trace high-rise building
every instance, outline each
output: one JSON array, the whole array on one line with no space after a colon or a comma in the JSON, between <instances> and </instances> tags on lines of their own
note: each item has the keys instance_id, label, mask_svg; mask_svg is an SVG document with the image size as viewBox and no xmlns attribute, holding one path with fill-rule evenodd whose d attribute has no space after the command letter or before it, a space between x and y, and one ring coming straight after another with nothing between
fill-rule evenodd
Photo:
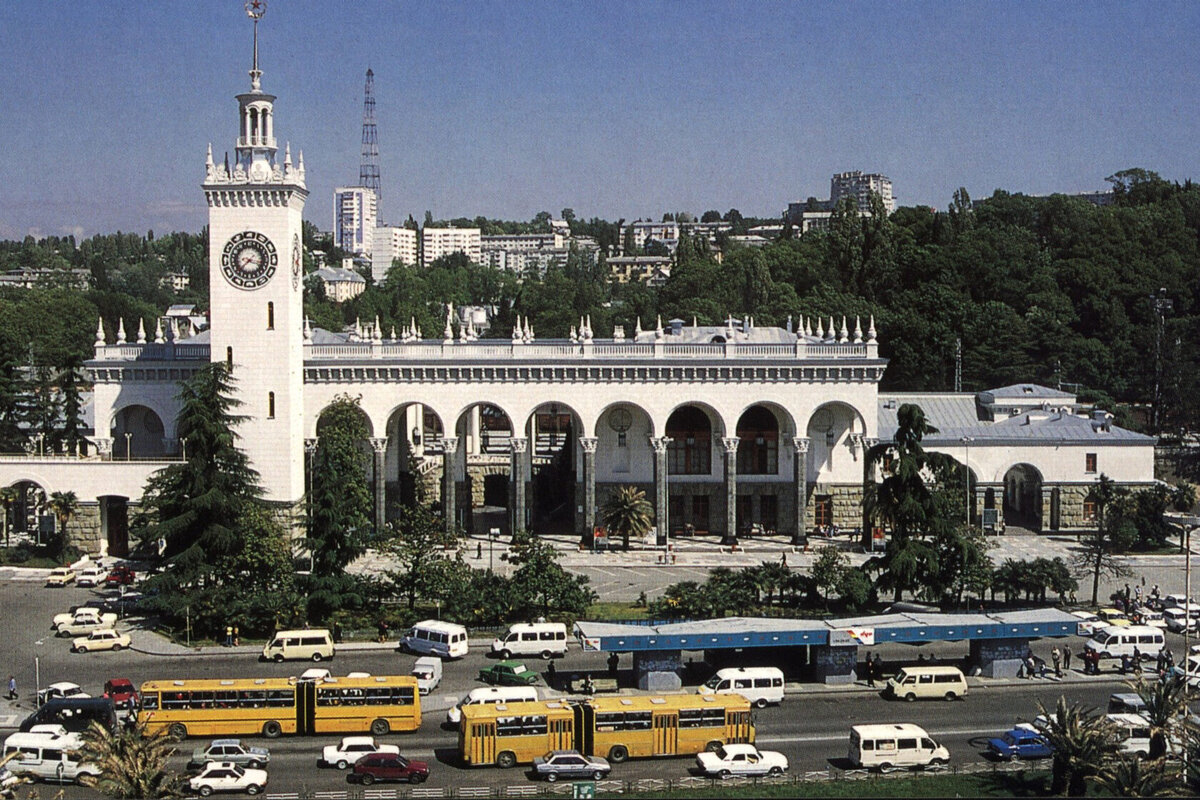
<instances>
[{"instance_id":1,"label":"high-rise building","mask_svg":"<svg viewBox=\"0 0 1200 800\"><path fill-rule=\"evenodd\" d=\"M377 285L383 281L396 259L410 266L417 266L419 262L418 234L416 230L400 226L382 226L375 227L371 258L372 276Z\"/></svg>"},{"instance_id":2,"label":"high-rise building","mask_svg":"<svg viewBox=\"0 0 1200 800\"><path fill-rule=\"evenodd\" d=\"M334 241L336 246L347 252L355 255L370 256L377 217L377 200L374 190L360 186L336 187L334 203Z\"/></svg>"},{"instance_id":3,"label":"high-rise building","mask_svg":"<svg viewBox=\"0 0 1200 800\"><path fill-rule=\"evenodd\" d=\"M426 226L422 232L422 266L428 266L437 258L457 252L464 252L472 262L479 263L481 258L481 230L477 228L436 228Z\"/></svg>"},{"instance_id":4,"label":"high-rise building","mask_svg":"<svg viewBox=\"0 0 1200 800\"><path fill-rule=\"evenodd\" d=\"M859 170L835 174L831 179L830 204L835 206L841 198L848 196L855 198L860 211L869 211L869 193L874 192L880 195L889 214L894 211L894 200L891 179L881 174L864 174Z\"/></svg>"}]
</instances>

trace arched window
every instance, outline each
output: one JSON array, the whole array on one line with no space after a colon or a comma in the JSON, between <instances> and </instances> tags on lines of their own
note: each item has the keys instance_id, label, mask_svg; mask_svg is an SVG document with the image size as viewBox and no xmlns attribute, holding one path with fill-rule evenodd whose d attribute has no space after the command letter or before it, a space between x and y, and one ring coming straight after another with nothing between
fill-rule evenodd
<instances>
[{"instance_id":1,"label":"arched window","mask_svg":"<svg viewBox=\"0 0 1200 800\"><path fill-rule=\"evenodd\" d=\"M270 300L267 305L267 330L274 330L275 325L274 304Z\"/></svg>"},{"instance_id":2,"label":"arched window","mask_svg":"<svg viewBox=\"0 0 1200 800\"><path fill-rule=\"evenodd\" d=\"M270 420L275 418L275 392L268 392L268 413L267 415Z\"/></svg>"},{"instance_id":3,"label":"arched window","mask_svg":"<svg viewBox=\"0 0 1200 800\"><path fill-rule=\"evenodd\" d=\"M737 434L740 440L737 454L738 470L739 474L761 475L766 474L776 474L778 470L778 457L779 435L778 424L773 414L764 406L753 406L745 412L739 420L737 428Z\"/></svg>"},{"instance_id":4,"label":"arched window","mask_svg":"<svg viewBox=\"0 0 1200 800\"><path fill-rule=\"evenodd\" d=\"M697 407L687 406L677 410L669 417L666 427L666 435L672 440L668 446L668 474L709 474L711 470L712 436L711 425L706 414Z\"/></svg>"}]
</instances>

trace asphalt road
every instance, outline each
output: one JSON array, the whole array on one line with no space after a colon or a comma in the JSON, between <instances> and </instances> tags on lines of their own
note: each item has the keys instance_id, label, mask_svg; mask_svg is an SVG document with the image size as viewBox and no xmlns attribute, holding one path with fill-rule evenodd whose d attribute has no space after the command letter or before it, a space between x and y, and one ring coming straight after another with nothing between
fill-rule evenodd
<instances>
[{"instance_id":1,"label":"asphalt road","mask_svg":"<svg viewBox=\"0 0 1200 800\"><path fill-rule=\"evenodd\" d=\"M849 725L868 722L916 722L949 747L955 763L979 761L987 737L1005 731L1014 721L1035 717L1038 699L1051 706L1059 695L1103 707L1109 694L1122 685L1114 679L1077 683L1036 680L1015 685L975 687L964 701L896 704L867 691L813 688L789 695L784 705L755 712L759 745L786 753L794 770L817 770L838 765L845 756ZM105 678L123 676L137 683L156 678L294 675L309 665L261 663L249 654L154 656L136 652L71 655L68 640L53 638L48 627L53 614L93 597L91 590L73 588L54 590L32 582L0 581L0 669L16 675L21 698L14 704L0 699L0 725L14 725L33 709L34 659L38 658L41 686L62 679L76 682L97 695ZM475 676L485 657L474 654L461 661L446 663L442 686L424 701L425 720L419 732L388 737L406 754L433 763L429 787L504 785L529 781L522 770L467 769L457 766L456 733L441 726L446 708L477 684ZM333 736L308 739L255 740L272 749L269 792L333 791L347 788L344 773L314 767L320 747L337 739ZM327 665L337 674L359 669L378 674L407 674L414 657L387 651L343 653ZM617 766L612 777L619 779L685 777L693 763L691 756L662 760L636 760ZM571 671L603 671L604 654L586 654L574 649L555 664L560 674ZM181 769L187 753L205 740L187 740L177 761ZM87 789L67 787L65 797L89 797ZM912 655L909 649L895 645L897 653L884 652L884 659ZM954 654L962 645L944 645L943 657ZM530 667L541 670L544 665L535 659Z\"/></svg>"}]
</instances>

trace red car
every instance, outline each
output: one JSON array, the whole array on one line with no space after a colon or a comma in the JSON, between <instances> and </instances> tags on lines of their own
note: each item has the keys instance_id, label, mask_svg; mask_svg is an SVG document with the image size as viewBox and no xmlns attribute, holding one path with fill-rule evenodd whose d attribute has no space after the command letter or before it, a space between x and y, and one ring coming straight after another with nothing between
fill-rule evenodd
<instances>
[{"instance_id":1,"label":"red car","mask_svg":"<svg viewBox=\"0 0 1200 800\"><path fill-rule=\"evenodd\" d=\"M115 678L105 682L103 696L112 700L115 707L119 710L137 707L140 700L138 692L130 680L125 678Z\"/></svg>"},{"instance_id":2,"label":"red car","mask_svg":"<svg viewBox=\"0 0 1200 800\"><path fill-rule=\"evenodd\" d=\"M381 752L368 754L359 759L347 776L348 783L361 783L365 785L371 785L378 781L405 781L415 784L424 782L429 774L429 765L422 761L410 760L401 755Z\"/></svg>"},{"instance_id":3,"label":"red car","mask_svg":"<svg viewBox=\"0 0 1200 800\"><path fill-rule=\"evenodd\" d=\"M108 575L105 580L106 585L110 587L117 586L126 586L134 584L136 577L136 572L130 567L123 565L119 565L112 570Z\"/></svg>"}]
</instances>

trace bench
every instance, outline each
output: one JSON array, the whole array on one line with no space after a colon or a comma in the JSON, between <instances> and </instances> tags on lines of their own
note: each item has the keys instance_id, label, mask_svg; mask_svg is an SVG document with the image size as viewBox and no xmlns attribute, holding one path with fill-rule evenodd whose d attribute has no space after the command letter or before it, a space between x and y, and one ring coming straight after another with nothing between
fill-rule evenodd
<instances>
[{"instance_id":1,"label":"bench","mask_svg":"<svg viewBox=\"0 0 1200 800\"><path fill-rule=\"evenodd\" d=\"M594 688L596 694L603 693L614 693L618 691L618 683L617 678L609 676L593 676L592 681ZM583 686L585 681L584 677L576 676L569 681L569 689L571 693L578 694L584 694Z\"/></svg>"}]
</instances>

